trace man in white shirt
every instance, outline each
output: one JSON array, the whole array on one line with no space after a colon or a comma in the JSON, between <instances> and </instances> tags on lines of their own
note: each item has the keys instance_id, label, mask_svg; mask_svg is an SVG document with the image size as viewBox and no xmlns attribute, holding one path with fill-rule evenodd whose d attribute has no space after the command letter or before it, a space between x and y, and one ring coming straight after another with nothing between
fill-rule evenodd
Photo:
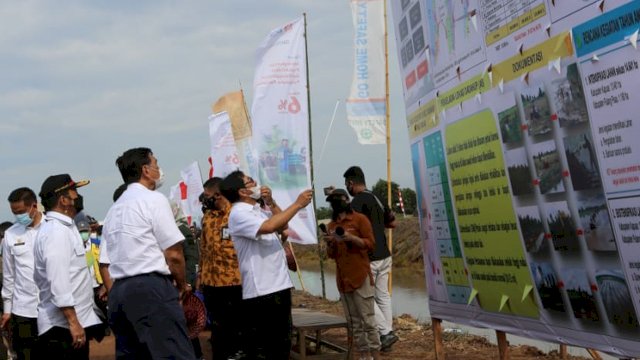
<instances>
[{"instance_id":1,"label":"man in white shirt","mask_svg":"<svg viewBox=\"0 0 640 360\"><path fill-rule=\"evenodd\" d=\"M15 224L5 232L5 238L2 244L3 260L3 277L2 282L3 314L0 323L0 328L10 328L13 335L11 344L19 359L38 359L37 342L38 330L37 323L38 289L33 279L34 271L34 242L42 221L42 215L37 206L37 199L35 193L30 188L22 187L11 192L8 198L11 210L15 217Z\"/></svg>"},{"instance_id":2,"label":"man in white shirt","mask_svg":"<svg viewBox=\"0 0 640 360\"><path fill-rule=\"evenodd\" d=\"M185 315L178 300L189 290L185 280L185 266L182 244L184 237L176 225L167 197L154 190L162 184L163 174L151 150L147 148L135 148L126 151L115 161L127 188L109 210L104 222L102 240L106 246L106 252L100 254L100 263L109 264L110 277L114 281L108 296L108 314L111 327L116 336L116 359L151 359L164 358L193 360L195 356L187 331Z\"/></svg>"},{"instance_id":3,"label":"man in white shirt","mask_svg":"<svg viewBox=\"0 0 640 360\"><path fill-rule=\"evenodd\" d=\"M36 237L34 249L34 279L39 289L40 301L38 308L39 351L51 358L62 359L89 359L89 346L86 334L90 327L101 324L100 320L94 311L93 291L83 241L72 219L78 213L82 203L82 197L77 193L77 188L87 185L88 181L74 182L67 173L48 177L42 185L39 196L46 212L46 216Z\"/></svg>"},{"instance_id":4,"label":"man in white shirt","mask_svg":"<svg viewBox=\"0 0 640 360\"><path fill-rule=\"evenodd\" d=\"M242 280L242 290L246 310L244 315L250 334L246 337L250 340L245 351L251 359L288 359L291 345L291 290L293 286L286 263L285 254L280 240L276 234L286 228L288 222L311 202L312 190L304 190L292 205L281 211L271 196L271 190L267 187L259 187L255 181L240 171L235 171L227 176L220 186L221 193L232 203L228 224L230 235L237 253ZM260 198L271 211L261 209Z\"/></svg>"}]
</instances>

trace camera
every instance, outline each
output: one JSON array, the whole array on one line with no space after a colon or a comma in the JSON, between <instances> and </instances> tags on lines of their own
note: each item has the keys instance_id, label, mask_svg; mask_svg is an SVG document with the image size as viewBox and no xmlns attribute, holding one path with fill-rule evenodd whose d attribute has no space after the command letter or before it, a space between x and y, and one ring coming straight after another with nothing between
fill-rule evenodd
<instances>
[{"instance_id":1,"label":"camera","mask_svg":"<svg viewBox=\"0 0 640 360\"><path fill-rule=\"evenodd\" d=\"M345 231L343 227L339 226L337 226L334 231L336 235L342 237L345 233Z\"/></svg>"},{"instance_id":2,"label":"camera","mask_svg":"<svg viewBox=\"0 0 640 360\"><path fill-rule=\"evenodd\" d=\"M328 186L330 187L326 187L322 190L324 191L324 195L327 196L331 194L331 193L335 188L332 186Z\"/></svg>"}]
</instances>

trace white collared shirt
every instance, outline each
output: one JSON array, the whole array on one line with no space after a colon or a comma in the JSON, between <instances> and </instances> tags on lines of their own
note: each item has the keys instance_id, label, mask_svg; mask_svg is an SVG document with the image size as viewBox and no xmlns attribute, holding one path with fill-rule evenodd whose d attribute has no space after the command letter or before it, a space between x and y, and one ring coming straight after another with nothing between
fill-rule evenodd
<instances>
[{"instance_id":1,"label":"white collared shirt","mask_svg":"<svg viewBox=\"0 0 640 360\"><path fill-rule=\"evenodd\" d=\"M54 211L49 211L43 220L36 238L34 249L35 266L34 277L36 284L40 290L40 302L38 306L38 330L40 335L55 326L69 328L68 322L60 307L74 307L79 323L85 328L101 322L94 311L93 290L83 241L72 219L65 215Z\"/></svg>"},{"instance_id":2,"label":"white collared shirt","mask_svg":"<svg viewBox=\"0 0 640 360\"><path fill-rule=\"evenodd\" d=\"M164 250L184 240L184 237L176 225L172 211L167 199L163 194L148 189L140 183L134 183L129 185L127 189L109 210L105 219L101 241L105 242L107 251L100 258L100 262L110 264L109 271L112 279L116 280L122 278L155 272L161 274L170 275L170 271L164 256Z\"/></svg>"},{"instance_id":3,"label":"white collared shirt","mask_svg":"<svg viewBox=\"0 0 640 360\"><path fill-rule=\"evenodd\" d=\"M38 293L38 289L34 280L34 245L35 239L41 224L26 227L23 225L16 223L5 232L5 236L2 244L3 254L3 272L2 287L3 311L7 314L11 313L22 317L33 318L37 318L37 308L39 300Z\"/></svg>"},{"instance_id":4,"label":"white collared shirt","mask_svg":"<svg viewBox=\"0 0 640 360\"><path fill-rule=\"evenodd\" d=\"M284 250L279 239L275 233L258 235L258 231L263 223L269 219L269 215L262 210L258 204L254 206L243 202L235 202L232 207L229 217L229 231L237 253L242 280L243 299L247 299L270 294L293 287L287 266Z\"/></svg>"}]
</instances>

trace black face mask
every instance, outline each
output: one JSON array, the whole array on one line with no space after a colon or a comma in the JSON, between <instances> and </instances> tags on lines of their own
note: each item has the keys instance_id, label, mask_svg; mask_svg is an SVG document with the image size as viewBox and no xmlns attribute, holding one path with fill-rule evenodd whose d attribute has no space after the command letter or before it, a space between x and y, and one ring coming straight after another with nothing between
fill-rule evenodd
<instances>
[{"instance_id":1,"label":"black face mask","mask_svg":"<svg viewBox=\"0 0 640 360\"><path fill-rule=\"evenodd\" d=\"M350 203L346 201L342 200L331 201L331 207L334 212L334 213L338 213L347 212L351 209Z\"/></svg>"},{"instance_id":2,"label":"black face mask","mask_svg":"<svg viewBox=\"0 0 640 360\"><path fill-rule=\"evenodd\" d=\"M215 203L216 201L214 197L204 198L204 196L201 200L203 213L204 212L207 210L216 210L216 207Z\"/></svg>"},{"instance_id":3,"label":"black face mask","mask_svg":"<svg viewBox=\"0 0 640 360\"><path fill-rule=\"evenodd\" d=\"M74 208L76 211L76 213L80 213L84 208L83 202L83 198L79 193L78 196L75 200L74 198Z\"/></svg>"}]
</instances>

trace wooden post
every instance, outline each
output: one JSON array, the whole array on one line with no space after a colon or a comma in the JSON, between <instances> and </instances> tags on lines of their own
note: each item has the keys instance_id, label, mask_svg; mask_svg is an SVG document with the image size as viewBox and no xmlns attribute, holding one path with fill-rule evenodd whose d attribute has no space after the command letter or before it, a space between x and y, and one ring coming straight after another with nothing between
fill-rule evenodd
<instances>
[{"instance_id":1,"label":"wooden post","mask_svg":"<svg viewBox=\"0 0 640 360\"><path fill-rule=\"evenodd\" d=\"M444 360L445 358L443 341L442 334L442 319L432 318L432 329L434 336L434 346L435 350L436 360Z\"/></svg>"},{"instance_id":2,"label":"wooden post","mask_svg":"<svg viewBox=\"0 0 640 360\"><path fill-rule=\"evenodd\" d=\"M602 360L602 358L597 351L593 349L587 348L587 351L591 356L594 360Z\"/></svg>"},{"instance_id":3,"label":"wooden post","mask_svg":"<svg viewBox=\"0 0 640 360\"><path fill-rule=\"evenodd\" d=\"M508 360L509 358L509 344L506 337L506 333L502 331L496 330L496 333L499 351L499 359L502 360Z\"/></svg>"},{"instance_id":4,"label":"wooden post","mask_svg":"<svg viewBox=\"0 0 640 360\"><path fill-rule=\"evenodd\" d=\"M560 351L560 357L562 360L566 360L568 355L568 349L566 344L560 344L559 353Z\"/></svg>"}]
</instances>

